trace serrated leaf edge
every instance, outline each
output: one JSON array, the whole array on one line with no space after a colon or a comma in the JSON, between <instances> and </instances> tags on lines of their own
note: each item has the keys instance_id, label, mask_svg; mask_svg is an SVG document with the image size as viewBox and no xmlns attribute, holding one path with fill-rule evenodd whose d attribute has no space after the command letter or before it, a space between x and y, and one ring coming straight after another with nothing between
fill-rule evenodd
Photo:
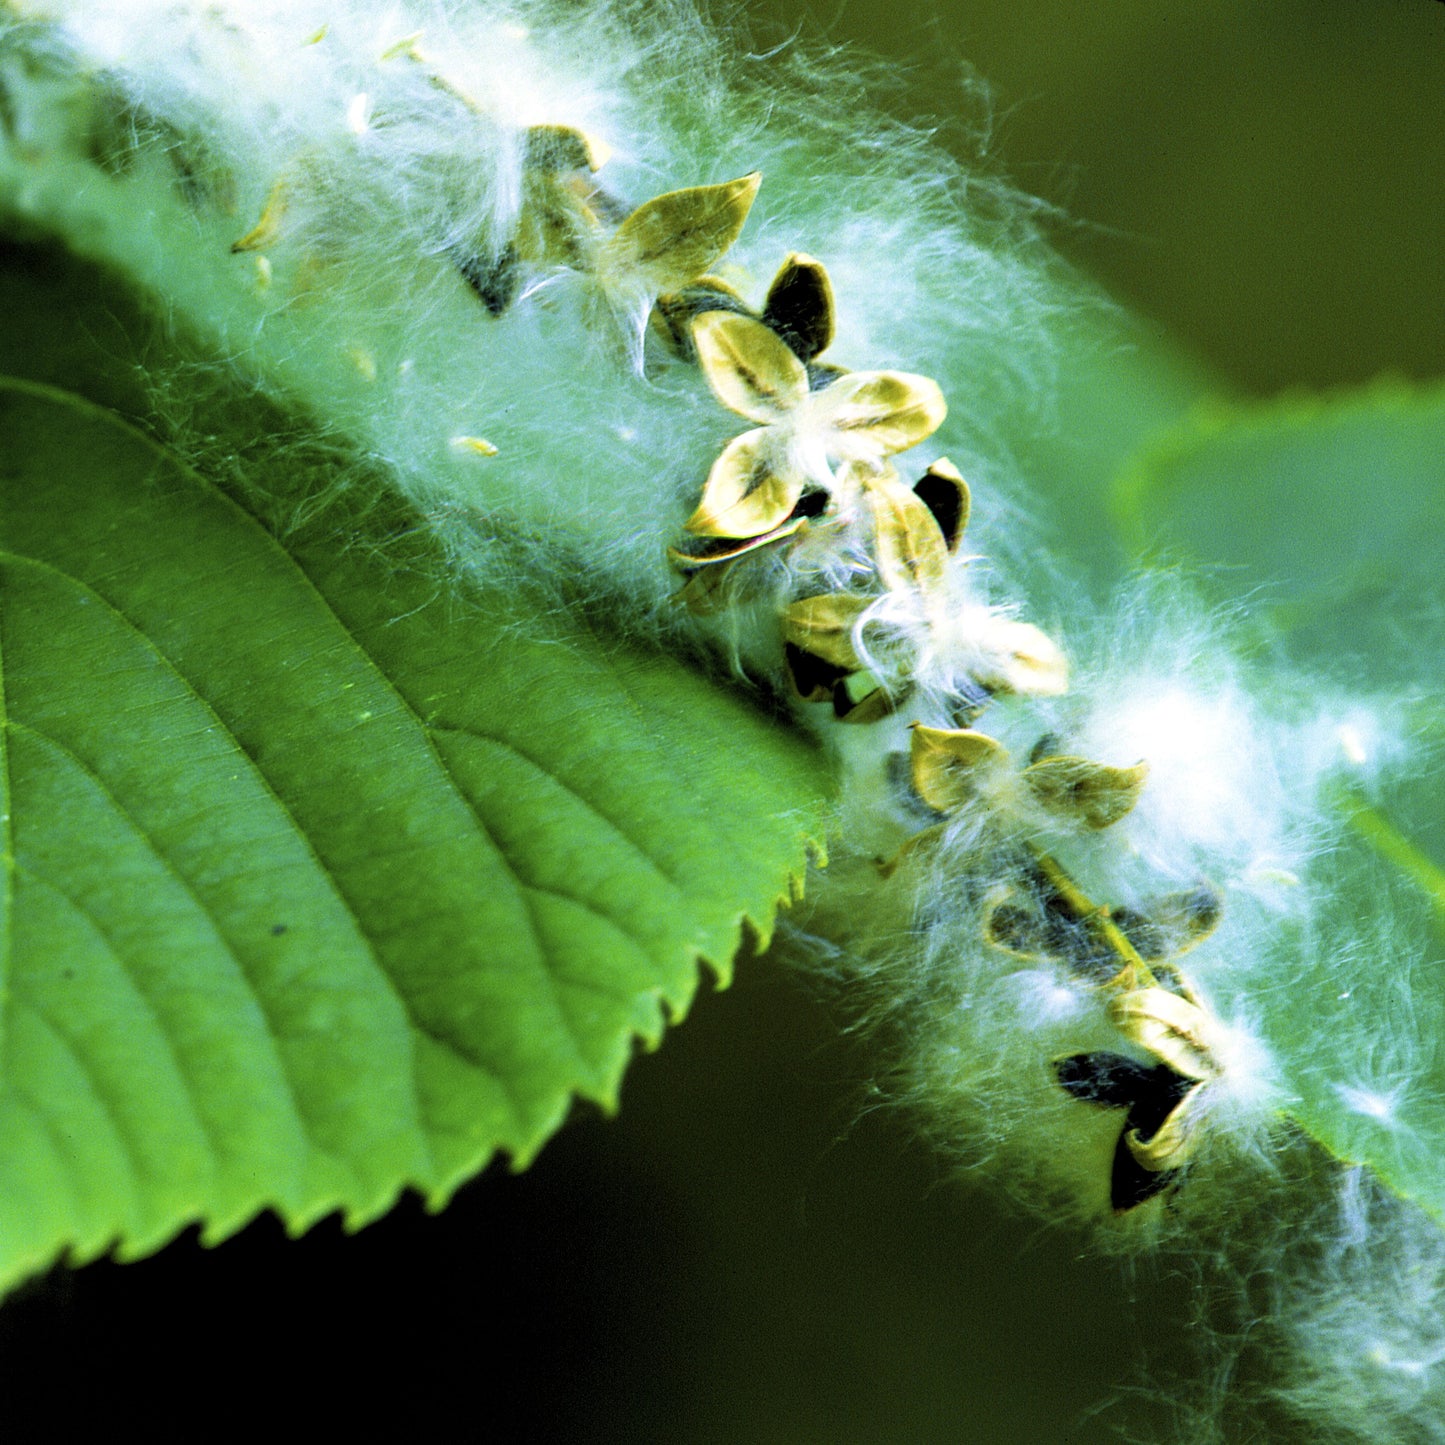
<instances>
[{"instance_id":1,"label":"serrated leaf edge","mask_svg":"<svg viewBox=\"0 0 1445 1445\"><path fill-rule=\"evenodd\" d=\"M103 1244L77 1246L63 1241L49 1258L66 1257L79 1264L111 1254L124 1261L151 1254L191 1227L199 1225L204 1245L222 1243L268 1210L277 1216L290 1236L298 1237L326 1217L340 1212L344 1229L352 1233L389 1212L408 1189L420 1193L429 1211L442 1209L458 1189L499 1155L505 1155L512 1173L525 1170L562 1123L575 1100L584 1099L612 1113L618 1105L625 1067L605 1090L570 1084L559 1089L555 1109L548 1112L531 1139L511 1143L489 1142L472 1159L432 1181L404 1175L367 1205L353 1205L336 1198L319 1198L307 1207L294 1207L263 1196L253 1207L222 1221L207 1220L203 1207L178 1217L154 1238L127 1240L116 1234ZM439 768L466 803L465 793L435 750L433 730L337 614L300 564L256 517L160 441L112 409L65 388L3 374L0 387L80 411L123 432L258 529L283 555L410 717L433 750ZM751 906L740 910L730 926L731 944L724 959L716 959L702 946L693 946L688 959L696 973L683 999L667 1000L656 990L666 1017L653 1036L628 1028L633 1044L651 1050L659 1046L668 1025L682 1022L689 1010L706 966L720 989L730 983L733 959L750 932L757 940L759 952L770 943L780 910L802 898L810 860L819 866L827 860L822 818L798 821L795 861L787 866L782 889L762 919ZM0 674L0 803L2 807L5 908L0 918L0 965L9 973L9 906L15 863L9 805L8 716L4 710L4 676ZM0 1285L1 1290L47 1265L45 1260L19 1261ZM424 1033L403 996L398 996L411 1030ZM393 990L395 985L377 958L377 966ZM429 1153L432 1146L423 1129L419 1131ZM297 823L299 837L310 846L308 837ZM318 865L329 880L331 871L318 860ZM581 800L590 811L597 811L589 800ZM479 816L477 827L490 837Z\"/></svg>"}]
</instances>

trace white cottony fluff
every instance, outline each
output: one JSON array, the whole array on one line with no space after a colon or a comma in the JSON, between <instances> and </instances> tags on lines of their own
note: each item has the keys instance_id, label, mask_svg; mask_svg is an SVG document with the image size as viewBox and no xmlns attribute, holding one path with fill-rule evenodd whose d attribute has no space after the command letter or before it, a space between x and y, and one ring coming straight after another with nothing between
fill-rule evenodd
<instances>
[{"instance_id":1,"label":"white cottony fluff","mask_svg":"<svg viewBox=\"0 0 1445 1445\"><path fill-rule=\"evenodd\" d=\"M613 627L713 647L760 684L814 698L795 705L832 750L841 784L834 861L793 931L829 945L803 951L880 1038L887 1084L961 1168L989 1170L1041 1215L1094 1226L1109 1247L1238 1248L1243 1320L1276 1354L1263 1393L1326 1440L1441 1440L1445 1244L1433 1223L1301 1140L1345 1109L1357 1149L1387 1163L1415 1159L1439 1102L1435 1050L1443 1021L1416 1001L1422 922L1352 844L1341 796L1362 809L1407 753L1401 710L1246 655L1237 619L1217 617L1178 575L1156 575L1067 617L1063 648L1032 623L1014 571L1074 594L1019 521L1025 491L989 431L1002 398L1047 391L1050 319L1063 294L1025 201L945 155L925 132L875 115L868 95L882 77L855 57L743 51L681 0L593 5L260 0L0 0L0 198L4 212L131 276L250 384L281 395L389 474L446 538L460 578L516 569L518 553L610 607ZM880 561L886 525L816 437L808 460L835 489L786 549L759 545L721 590L735 605L689 618L669 559L717 457L742 428L649 314L660 287L640 268L622 285L559 246L507 261L508 246L547 217L529 212L529 133L586 140L590 206L614 223L660 193L763 176L737 241L707 266L732 306L755 311L791 252L819 258L832 278L838 327L819 366L936 377L949 403L947 422L916 445L871 445L897 462L898 557ZM914 482L944 453L959 465L991 521L930 570L947 519L919 522ZM808 660L789 606L842 596L852 607ZM1284 1246L1258 1224L1258 1200L1301 1235ZM1202 1401L1190 1428L1204 1440L1218 1413Z\"/></svg>"},{"instance_id":2,"label":"white cottony fluff","mask_svg":"<svg viewBox=\"0 0 1445 1445\"><path fill-rule=\"evenodd\" d=\"M964 201L988 192L901 124L869 126L861 137L839 133L870 79L861 68L777 58L724 82L721 42L686 5L551 7L543 5L176 3L166 0L24 2L11 14L62 17L64 36L32 41L59 53L72 46L91 76L94 113L80 120L62 55L48 75L17 56L38 22L9 21L17 130L29 143L4 155L5 186L13 207L61 226L88 255L119 265L159 292L243 370L306 396L318 414L384 460L424 506L492 528L518 527L576 551L648 607L663 608L677 583L664 558L730 425L693 370L652 356L646 380L615 360L638 344L635 315L601 327L591 289L564 266L539 266L507 314L490 318L463 279L456 257L496 251L512 231L522 199L526 127L549 124L583 130L608 157L597 178L627 208L667 190L763 172L763 190L723 271L756 303L787 253L803 244L832 268L841 328L828 359L847 365L902 365L954 374L960 452L967 453L973 395L981 418L1005 376L1031 375L1046 363L1040 320L1051 303L1027 224L1001 203L982 219ZM231 255L280 184L275 233L258 250ZM112 130L110 167L93 163L100 130ZM923 335L912 318L934 317Z\"/></svg>"}]
</instances>

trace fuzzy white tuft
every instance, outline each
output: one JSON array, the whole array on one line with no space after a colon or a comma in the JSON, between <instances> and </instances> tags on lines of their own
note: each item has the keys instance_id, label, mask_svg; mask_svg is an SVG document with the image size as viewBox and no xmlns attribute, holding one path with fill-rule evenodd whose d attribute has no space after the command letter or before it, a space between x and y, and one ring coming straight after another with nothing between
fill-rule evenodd
<instances>
[{"instance_id":1,"label":"fuzzy white tuft","mask_svg":"<svg viewBox=\"0 0 1445 1445\"><path fill-rule=\"evenodd\" d=\"M5 207L153 290L249 383L297 401L325 438L346 435L432 519L463 575L515 576L517 550L491 544L499 533L528 539L527 562L608 603L613 627L711 643L740 672L798 692L797 711L828 740L841 780L836 861L810 903L816 962L890 1046L892 1087L961 1167L990 1169L1041 1215L1092 1225L1114 1247L1220 1235L1299 1184L1285 1108L1306 1127L1342 1107L1372 1158L1416 1164L1439 1099L1426 1087L1442 1022L1415 1006L1420 927L1352 851L1338 796L1370 796L1406 756L1401 708L1246 660L1230 629L1176 577L1155 577L1070 620L1068 651L1031 621L1008 572L1030 550L1007 457L989 431L1001 401L1045 388L1048 320L1060 294L1025 203L945 157L925 132L877 117L868 98L881 77L854 56L748 55L681 1L603 5L253 0L0 0L0 196ZM1295 1364L1275 1396L1331 1438L1441 1439L1445 1243L1414 1215L1349 1175L1343 1192L1281 1268L1269 1326ZM687 354L694 316L664 345L658 275L608 249L648 199L692 186L749 188L763 178L745 225L706 262L713 308L760 320L769 280L799 250L825 265L837 306L820 366L775 328L764 341L797 394L739 391L738 412L774 429L755 455L797 482L771 527L714 541L747 545L729 571L692 552L693 575L726 579L686 617L669 557L738 424ZM974 557L914 484L946 452L978 491L1003 557ZM891 433L839 412L826 388L844 366L909 397ZM569 149L566 164L537 161L538 136ZM552 202L585 228L557 240Z\"/></svg>"},{"instance_id":2,"label":"fuzzy white tuft","mask_svg":"<svg viewBox=\"0 0 1445 1445\"><path fill-rule=\"evenodd\" d=\"M631 626L676 615L668 600L679 583L665 556L730 425L694 371L647 347L647 376L638 374L646 314L624 298L600 309L595 287L564 264L534 265L506 315L490 316L466 284L457 258L495 255L513 232L523 201L527 126L576 127L608 157L597 177L625 208L664 191L763 172L763 191L722 272L756 303L786 252L804 245L833 267L840 329L829 358L853 366L895 362L956 375L956 434L970 439L971 390L987 393L1043 364L1041 318L1054 303L1025 214L998 189L944 161L922 133L877 118L861 99L872 79L859 65L794 52L750 63L687 5L565 7L545 4L313 3L31 0L0 13L9 59L16 144L0 147L0 183L12 207L66 233L83 252L131 272L248 375L292 393L390 467L421 505L444 517L462 565L501 566L481 539L499 528L521 528L633 601ZM252 249L233 256L231 246L267 219ZM963 199L991 195L987 216Z\"/></svg>"}]
</instances>

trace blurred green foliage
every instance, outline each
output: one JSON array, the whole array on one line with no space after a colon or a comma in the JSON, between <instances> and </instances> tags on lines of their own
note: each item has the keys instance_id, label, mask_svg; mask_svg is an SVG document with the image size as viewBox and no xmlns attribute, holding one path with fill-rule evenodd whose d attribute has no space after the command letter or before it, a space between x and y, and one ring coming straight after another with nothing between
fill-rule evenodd
<instances>
[{"instance_id":1,"label":"blurred green foliage","mask_svg":"<svg viewBox=\"0 0 1445 1445\"><path fill-rule=\"evenodd\" d=\"M964 60L994 89L996 155L1019 186L1063 209L1055 241L1080 267L1248 389L1361 383L1385 371L1425 378L1445 372L1445 129L1439 115L1445 90L1445 7L1436 0L1207 0L939 0L908 10L883 0L787 0L788 22L880 53L908 68L907 110L922 118L946 114Z\"/></svg>"}]
</instances>

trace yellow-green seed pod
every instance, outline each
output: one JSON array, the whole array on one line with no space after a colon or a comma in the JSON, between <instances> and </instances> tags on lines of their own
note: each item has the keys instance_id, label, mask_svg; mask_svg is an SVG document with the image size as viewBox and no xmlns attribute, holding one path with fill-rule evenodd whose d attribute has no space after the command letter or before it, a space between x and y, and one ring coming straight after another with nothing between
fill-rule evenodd
<instances>
[{"instance_id":1,"label":"yellow-green seed pod","mask_svg":"<svg viewBox=\"0 0 1445 1445\"><path fill-rule=\"evenodd\" d=\"M605 284L636 284L651 296L677 291L707 272L737 240L756 195L762 177L756 171L731 182L669 191L647 201L625 218L600 249L598 271Z\"/></svg>"},{"instance_id":2,"label":"yellow-green seed pod","mask_svg":"<svg viewBox=\"0 0 1445 1445\"><path fill-rule=\"evenodd\" d=\"M705 379L721 403L736 413L760 424L775 423L797 407L809 394L806 368L789 347L761 322L740 314L714 310L699 316L693 326L693 341Z\"/></svg>"},{"instance_id":3,"label":"yellow-green seed pod","mask_svg":"<svg viewBox=\"0 0 1445 1445\"><path fill-rule=\"evenodd\" d=\"M1043 758L1027 767L1021 774L1025 783L1045 809L1097 831L1115 825L1135 807L1149 772L1147 763L1141 762L1130 767L1114 767L1072 755L1056 755Z\"/></svg>"}]
</instances>

